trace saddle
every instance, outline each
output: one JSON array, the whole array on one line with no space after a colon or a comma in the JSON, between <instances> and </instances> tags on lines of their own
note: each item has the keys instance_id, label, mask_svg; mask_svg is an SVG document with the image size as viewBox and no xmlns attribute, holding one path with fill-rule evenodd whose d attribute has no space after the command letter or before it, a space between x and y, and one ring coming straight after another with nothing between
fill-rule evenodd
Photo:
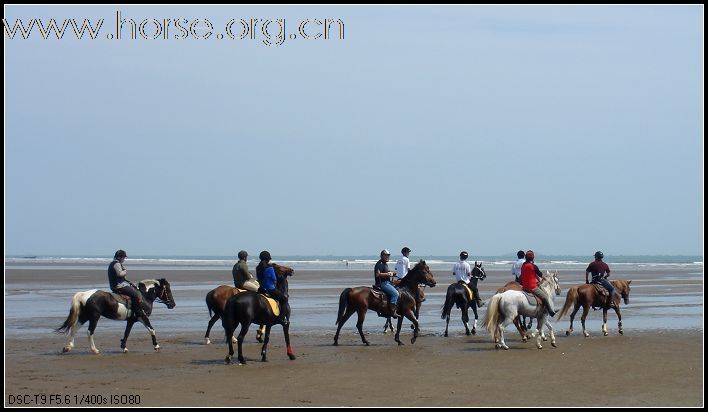
<instances>
[{"instance_id":1,"label":"saddle","mask_svg":"<svg viewBox=\"0 0 708 412\"><path fill-rule=\"evenodd\" d=\"M591 283L592 287L593 285L600 298L600 302L604 302L601 305L597 306L593 304L594 305L591 305L594 310L597 310L602 309L605 304L609 305L608 298L609 300L609 291L602 284L596 283Z\"/></svg>"},{"instance_id":2,"label":"saddle","mask_svg":"<svg viewBox=\"0 0 708 412\"><path fill-rule=\"evenodd\" d=\"M388 310L389 304L389 299L387 294L381 289L377 285L373 285L371 290L373 297L381 301L381 308L385 309L381 311L377 311L377 315L380 317L387 318L391 316L389 309Z\"/></svg>"}]
</instances>

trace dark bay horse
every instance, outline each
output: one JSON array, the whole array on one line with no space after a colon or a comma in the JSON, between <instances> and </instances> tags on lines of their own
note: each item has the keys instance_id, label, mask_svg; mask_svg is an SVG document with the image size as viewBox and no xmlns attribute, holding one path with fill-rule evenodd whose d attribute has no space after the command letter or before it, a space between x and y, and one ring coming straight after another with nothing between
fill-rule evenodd
<instances>
[{"instance_id":1,"label":"dark bay horse","mask_svg":"<svg viewBox=\"0 0 708 412\"><path fill-rule=\"evenodd\" d=\"M590 306L601 307L603 311L603 322L602 329L604 337L608 335L606 323L607 323L607 312L610 307L605 296L600 296L593 284L585 284L569 288L565 303L558 315L559 320L573 307L570 317L570 327L566 332L566 336L570 335L573 330L573 320L580 307L584 308L581 317L581 322L584 336L588 338L589 334L586 330L585 322ZM611 280L612 284L623 299L626 305L629 301L630 288L631 280L621 280ZM617 306L613 308L618 318L618 325L619 333L623 335L621 312L619 306L619 302L617 302Z\"/></svg>"},{"instance_id":2,"label":"dark bay horse","mask_svg":"<svg viewBox=\"0 0 708 412\"><path fill-rule=\"evenodd\" d=\"M446 327L444 335L446 338L448 335L448 329L452 307L455 306L462 310L462 320L465 327L466 335L476 334L477 320L478 320L477 303L473 296L471 300L466 289L462 284L457 282L450 285L447 290L446 299L442 310L441 319L446 319ZM486 272L482 267L482 263L475 262L472 272L471 279L475 287L478 280L482 280L486 278ZM468 325L469 319L468 308L472 308L475 318L471 332Z\"/></svg>"},{"instance_id":3,"label":"dark bay horse","mask_svg":"<svg viewBox=\"0 0 708 412\"><path fill-rule=\"evenodd\" d=\"M242 345L249 328L252 323L265 326L264 340L261 352L262 361L267 362L267 347L272 326L277 323L277 318L264 295L250 291L245 291L230 297L226 303L222 316L222 322L229 348L229 352L225 359L226 364L231 363L234 354L233 343L233 336L236 328L240 325L241 329L237 337L238 349L238 358L239 364L246 364L242 351ZM281 266L280 267L285 269L276 270L276 289L288 297L288 277L293 275L293 269ZM289 323L282 325L289 359L294 360L295 356L290 345L289 330ZM284 312L286 318L290 319L290 308L289 304L284 307L280 307L280 311Z\"/></svg>"},{"instance_id":4,"label":"dark bay horse","mask_svg":"<svg viewBox=\"0 0 708 412\"><path fill-rule=\"evenodd\" d=\"M416 301L415 315L416 319L419 317L419 313L422 302L425 300L425 290L426 285L418 285L418 297ZM393 327L391 318L390 316L385 319L387 320L385 321L383 333L387 333L387 330L394 331L394 327ZM395 286L399 286L400 282L400 278L394 285ZM414 329L414 325L411 325L411 329Z\"/></svg>"},{"instance_id":5,"label":"dark bay horse","mask_svg":"<svg viewBox=\"0 0 708 412\"><path fill-rule=\"evenodd\" d=\"M220 319L223 315L226 303L228 299L244 290L227 285L221 285L207 293L205 300L211 317L205 334L205 344L211 344L209 337L211 330L216 321ZM272 263L277 275L278 273L282 276L291 276L294 269L274 263ZM261 325L257 331L256 337L258 342L262 342L262 337L265 330L265 325Z\"/></svg>"},{"instance_id":6,"label":"dark bay horse","mask_svg":"<svg viewBox=\"0 0 708 412\"><path fill-rule=\"evenodd\" d=\"M367 311L372 310L382 313L388 313L387 304L374 292L372 287L361 286L353 288L346 288L340 295L338 314L336 322L337 330L334 339L334 346L338 345L338 340L341 328L356 311L358 318L356 325L363 343L368 347L369 343L364 336L362 328ZM399 345L403 345L399 338L404 316L411 321L414 326L414 334L410 342L415 343L419 330L419 326L416 314L416 303L414 295L417 291L419 283L432 287L436 285L433 275L424 260L420 260L400 282L398 289L400 294L397 305L399 314L396 333L394 339ZM385 294L381 290L380 294Z\"/></svg>"},{"instance_id":7,"label":"dark bay horse","mask_svg":"<svg viewBox=\"0 0 708 412\"><path fill-rule=\"evenodd\" d=\"M132 312L131 306L123 295L103 291L95 289L74 294L69 314L66 320L56 331L60 333L71 331L67 343L63 348L63 352L69 352L74 346L74 337L79 328L87 321L89 322L88 333L89 344L92 352L98 355L99 351L95 345L93 337L97 323L101 316L114 320L127 320L125 332L120 345L124 353L128 351L126 343L131 330L135 322L139 321L145 325L151 335L154 348L158 352L160 347L156 339L156 333L148 318L152 312L153 302L157 301L165 304L170 310L176 306L168 281L163 278L156 280L152 279L140 281L138 288L143 297L142 303L144 312L148 316L139 318Z\"/></svg>"}]
</instances>

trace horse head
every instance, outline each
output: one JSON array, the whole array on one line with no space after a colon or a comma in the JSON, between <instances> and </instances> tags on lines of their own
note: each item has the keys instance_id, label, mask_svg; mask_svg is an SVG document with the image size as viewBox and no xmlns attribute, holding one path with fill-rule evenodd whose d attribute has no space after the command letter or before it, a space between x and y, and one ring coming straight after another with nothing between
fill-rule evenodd
<instances>
[{"instance_id":1,"label":"horse head","mask_svg":"<svg viewBox=\"0 0 708 412\"><path fill-rule=\"evenodd\" d=\"M403 279L404 281L410 277L412 281L414 281L416 285L419 284L424 284L427 286L433 287L437 284L429 267L426 263L422 258L411 270Z\"/></svg>"},{"instance_id":2,"label":"horse head","mask_svg":"<svg viewBox=\"0 0 708 412\"><path fill-rule=\"evenodd\" d=\"M486 272L484 268L482 266L482 262L479 262L479 264L476 260L473 268L472 271L472 277L479 278L477 279L484 280L486 277Z\"/></svg>"},{"instance_id":3,"label":"horse head","mask_svg":"<svg viewBox=\"0 0 708 412\"><path fill-rule=\"evenodd\" d=\"M623 280L614 280L610 282L615 286L615 287L623 299L625 304L628 304L629 298L631 280L627 281Z\"/></svg>"},{"instance_id":4,"label":"horse head","mask_svg":"<svg viewBox=\"0 0 708 412\"><path fill-rule=\"evenodd\" d=\"M139 281L139 289L144 296L148 298L150 302L157 301L166 305L170 309L174 308L176 304L172 295L169 283L166 279L162 278L158 280L154 279ZM153 288L154 290L154 296L153 293Z\"/></svg>"},{"instance_id":5,"label":"horse head","mask_svg":"<svg viewBox=\"0 0 708 412\"><path fill-rule=\"evenodd\" d=\"M561 294L561 290L558 278L557 271L555 271L552 273L546 269L546 273L543 277L544 282L545 281L549 281L551 284L555 295L560 296Z\"/></svg>"},{"instance_id":6,"label":"horse head","mask_svg":"<svg viewBox=\"0 0 708 412\"><path fill-rule=\"evenodd\" d=\"M275 271L276 275L276 288L284 292L287 296L288 292L288 282L287 277L292 276L295 270L286 266L280 265L273 263L272 265Z\"/></svg>"}]
</instances>

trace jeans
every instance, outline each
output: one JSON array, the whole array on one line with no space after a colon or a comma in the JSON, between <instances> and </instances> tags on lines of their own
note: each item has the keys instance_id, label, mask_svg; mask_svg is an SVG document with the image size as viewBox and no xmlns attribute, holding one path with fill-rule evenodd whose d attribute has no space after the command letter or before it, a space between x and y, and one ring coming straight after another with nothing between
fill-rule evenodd
<instances>
[{"instance_id":1,"label":"jeans","mask_svg":"<svg viewBox=\"0 0 708 412\"><path fill-rule=\"evenodd\" d=\"M394 286L388 281L384 281L380 282L379 286L389 297L391 305L392 304L397 304L397 301L399 296L398 292Z\"/></svg>"},{"instance_id":2,"label":"jeans","mask_svg":"<svg viewBox=\"0 0 708 412\"><path fill-rule=\"evenodd\" d=\"M607 279L603 278L599 279L593 279L592 283L596 283L600 284L605 287L609 292L611 298L614 295L615 289L612 285Z\"/></svg>"}]
</instances>

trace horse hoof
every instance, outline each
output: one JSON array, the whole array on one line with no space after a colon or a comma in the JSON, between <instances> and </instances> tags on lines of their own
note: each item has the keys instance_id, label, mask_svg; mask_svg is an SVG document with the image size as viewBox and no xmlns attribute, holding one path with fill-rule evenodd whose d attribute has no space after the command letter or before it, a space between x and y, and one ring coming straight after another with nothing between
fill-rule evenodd
<instances>
[{"instance_id":1,"label":"horse hoof","mask_svg":"<svg viewBox=\"0 0 708 412\"><path fill-rule=\"evenodd\" d=\"M623 330L619 330L619 332L618 330L619 334L623 335Z\"/></svg>"},{"instance_id":2,"label":"horse hoof","mask_svg":"<svg viewBox=\"0 0 708 412\"><path fill-rule=\"evenodd\" d=\"M586 338L590 336L590 334L586 332L584 332L584 335Z\"/></svg>"},{"instance_id":3,"label":"horse hoof","mask_svg":"<svg viewBox=\"0 0 708 412\"><path fill-rule=\"evenodd\" d=\"M338 342L336 341L334 341L333 346L338 346Z\"/></svg>"},{"instance_id":4,"label":"horse hoof","mask_svg":"<svg viewBox=\"0 0 708 412\"><path fill-rule=\"evenodd\" d=\"M225 359L225 364L227 365L231 363L231 357L229 356L228 355Z\"/></svg>"},{"instance_id":5,"label":"horse hoof","mask_svg":"<svg viewBox=\"0 0 708 412\"><path fill-rule=\"evenodd\" d=\"M211 343L209 338L206 338L205 343L205 345L209 345Z\"/></svg>"},{"instance_id":6,"label":"horse hoof","mask_svg":"<svg viewBox=\"0 0 708 412\"><path fill-rule=\"evenodd\" d=\"M543 336L542 335L542 340L545 341L549 340L548 339L547 337Z\"/></svg>"},{"instance_id":7,"label":"horse hoof","mask_svg":"<svg viewBox=\"0 0 708 412\"><path fill-rule=\"evenodd\" d=\"M538 345L537 347L539 350L543 348L543 346L542 345Z\"/></svg>"},{"instance_id":8,"label":"horse hoof","mask_svg":"<svg viewBox=\"0 0 708 412\"><path fill-rule=\"evenodd\" d=\"M471 332L470 331L466 331L466 335L469 336L471 335Z\"/></svg>"},{"instance_id":9,"label":"horse hoof","mask_svg":"<svg viewBox=\"0 0 708 412\"><path fill-rule=\"evenodd\" d=\"M472 332L473 335L476 335L476 329L473 329Z\"/></svg>"},{"instance_id":10,"label":"horse hoof","mask_svg":"<svg viewBox=\"0 0 708 412\"><path fill-rule=\"evenodd\" d=\"M608 336L608 332L603 332L603 336Z\"/></svg>"},{"instance_id":11,"label":"horse hoof","mask_svg":"<svg viewBox=\"0 0 708 412\"><path fill-rule=\"evenodd\" d=\"M506 350L509 350L509 347L507 345L503 345L502 348Z\"/></svg>"},{"instance_id":12,"label":"horse hoof","mask_svg":"<svg viewBox=\"0 0 708 412\"><path fill-rule=\"evenodd\" d=\"M571 332L569 330L565 332L566 337L567 336L570 336Z\"/></svg>"},{"instance_id":13,"label":"horse hoof","mask_svg":"<svg viewBox=\"0 0 708 412\"><path fill-rule=\"evenodd\" d=\"M91 351L95 354L99 354L100 352L100 351L96 349Z\"/></svg>"},{"instance_id":14,"label":"horse hoof","mask_svg":"<svg viewBox=\"0 0 708 412\"><path fill-rule=\"evenodd\" d=\"M62 353L65 353L71 351L72 348L68 346L66 346L62 348Z\"/></svg>"},{"instance_id":15,"label":"horse hoof","mask_svg":"<svg viewBox=\"0 0 708 412\"><path fill-rule=\"evenodd\" d=\"M123 353L128 353L128 349L127 348L123 348Z\"/></svg>"},{"instance_id":16,"label":"horse hoof","mask_svg":"<svg viewBox=\"0 0 708 412\"><path fill-rule=\"evenodd\" d=\"M556 342L551 342L551 344L554 348L557 347Z\"/></svg>"},{"instance_id":17,"label":"horse hoof","mask_svg":"<svg viewBox=\"0 0 708 412\"><path fill-rule=\"evenodd\" d=\"M363 343L367 346L370 346L370 343L367 341L366 341Z\"/></svg>"},{"instance_id":18,"label":"horse hoof","mask_svg":"<svg viewBox=\"0 0 708 412\"><path fill-rule=\"evenodd\" d=\"M411 338L411 344L414 344L416 340L415 336L414 338Z\"/></svg>"},{"instance_id":19,"label":"horse hoof","mask_svg":"<svg viewBox=\"0 0 708 412\"><path fill-rule=\"evenodd\" d=\"M397 342L399 346L403 346L404 345L401 341L397 341Z\"/></svg>"},{"instance_id":20,"label":"horse hoof","mask_svg":"<svg viewBox=\"0 0 708 412\"><path fill-rule=\"evenodd\" d=\"M161 349L159 345L156 345L154 348L155 351L160 351L160 349Z\"/></svg>"},{"instance_id":21,"label":"horse hoof","mask_svg":"<svg viewBox=\"0 0 708 412\"><path fill-rule=\"evenodd\" d=\"M289 359L291 360L295 360L296 358L297 357L293 354L288 354Z\"/></svg>"}]
</instances>

